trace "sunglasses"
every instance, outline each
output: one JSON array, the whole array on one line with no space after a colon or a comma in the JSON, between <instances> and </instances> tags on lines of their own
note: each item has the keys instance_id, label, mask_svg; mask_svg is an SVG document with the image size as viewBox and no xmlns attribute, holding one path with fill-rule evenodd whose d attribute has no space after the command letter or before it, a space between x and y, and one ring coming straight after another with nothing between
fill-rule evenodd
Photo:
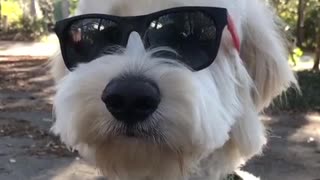
<instances>
[{"instance_id":1,"label":"sunglasses","mask_svg":"<svg viewBox=\"0 0 320 180\"><path fill-rule=\"evenodd\" d=\"M180 7L160 11L147 15L123 17L101 14L88 14L77 16L62 20L56 23L55 30L60 42L60 46L63 58L66 66L69 70L73 70L79 63L86 63L104 55L114 53L115 49L126 46L131 32L135 31L139 33L146 49L150 49L160 47L168 47L174 50L176 53L166 51L154 53L154 56L175 59L186 65L195 71L201 70L212 64L217 55L219 48L223 30L227 25L233 39L236 48L239 49L239 41L232 21L228 14L226 9L214 7Z\"/></svg>"}]
</instances>

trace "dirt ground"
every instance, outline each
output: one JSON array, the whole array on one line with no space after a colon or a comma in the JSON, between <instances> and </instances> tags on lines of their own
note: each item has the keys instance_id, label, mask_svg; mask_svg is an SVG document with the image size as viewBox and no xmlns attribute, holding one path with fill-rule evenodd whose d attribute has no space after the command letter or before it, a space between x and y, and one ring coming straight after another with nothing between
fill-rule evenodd
<instances>
[{"instance_id":1,"label":"dirt ground","mask_svg":"<svg viewBox=\"0 0 320 180\"><path fill-rule=\"evenodd\" d=\"M59 140L50 134L49 129L52 123L51 113L52 109L52 96L54 93L53 83L47 72L45 65L46 59L42 58L19 57L11 58L0 56L0 180L45 180L52 179L56 180L95 179L101 179L97 170L87 165L74 154L69 152L64 146L59 143ZM320 142L320 114L316 112L311 112L307 113L284 113L260 116L269 128L269 142L262 156L255 158L246 165L243 169L259 177L263 180L320 180L320 146L317 151L317 141Z\"/></svg>"}]
</instances>

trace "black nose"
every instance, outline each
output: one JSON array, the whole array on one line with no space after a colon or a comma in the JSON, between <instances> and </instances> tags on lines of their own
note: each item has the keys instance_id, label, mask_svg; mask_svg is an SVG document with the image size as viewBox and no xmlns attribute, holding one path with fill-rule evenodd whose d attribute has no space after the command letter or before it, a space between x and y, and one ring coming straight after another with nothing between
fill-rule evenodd
<instances>
[{"instance_id":1,"label":"black nose","mask_svg":"<svg viewBox=\"0 0 320 180\"><path fill-rule=\"evenodd\" d=\"M107 108L116 119L123 122L127 124L134 124L138 122L143 121L149 117L157 108L160 102L160 94L158 86L150 80L140 77L133 77L131 78L127 78L115 79L110 82L106 87L103 92L102 97L103 102L105 103Z\"/></svg>"}]
</instances>

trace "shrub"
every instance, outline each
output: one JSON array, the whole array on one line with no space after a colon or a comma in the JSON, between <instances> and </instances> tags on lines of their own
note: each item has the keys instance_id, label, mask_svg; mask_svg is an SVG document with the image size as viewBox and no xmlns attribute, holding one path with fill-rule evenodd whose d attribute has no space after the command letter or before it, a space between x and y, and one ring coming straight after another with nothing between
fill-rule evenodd
<instances>
[{"instance_id":1,"label":"shrub","mask_svg":"<svg viewBox=\"0 0 320 180\"><path fill-rule=\"evenodd\" d=\"M274 104L271 106L270 110L275 112L283 110L288 111L320 111L320 72L306 71L300 71L302 72L297 72L298 79L301 90L301 94L299 94L296 90L292 89L289 89L288 93L282 96L275 100Z\"/></svg>"}]
</instances>

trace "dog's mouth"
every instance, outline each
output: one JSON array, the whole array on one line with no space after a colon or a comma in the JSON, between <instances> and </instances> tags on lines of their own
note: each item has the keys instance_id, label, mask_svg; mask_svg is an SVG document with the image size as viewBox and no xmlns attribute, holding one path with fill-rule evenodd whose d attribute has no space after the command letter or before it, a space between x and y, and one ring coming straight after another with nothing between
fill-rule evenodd
<instances>
[{"instance_id":1,"label":"dog's mouth","mask_svg":"<svg viewBox=\"0 0 320 180\"><path fill-rule=\"evenodd\" d=\"M130 128L126 128L124 135L127 137L132 138L139 138L140 137L141 138L145 136L145 135L142 134L138 132L136 132L136 130Z\"/></svg>"},{"instance_id":2,"label":"dog's mouth","mask_svg":"<svg viewBox=\"0 0 320 180\"><path fill-rule=\"evenodd\" d=\"M147 138L153 136L155 136L155 133L151 130L142 130L136 127L125 127L124 132L122 134L128 137L141 138Z\"/></svg>"},{"instance_id":3,"label":"dog's mouth","mask_svg":"<svg viewBox=\"0 0 320 180\"><path fill-rule=\"evenodd\" d=\"M131 138L143 140L149 142L153 142L160 143L164 142L164 136L159 129L158 127L158 129L151 127L146 127L139 125L136 125L132 126L124 126L118 129L117 130L114 134L116 136L128 138Z\"/></svg>"}]
</instances>

